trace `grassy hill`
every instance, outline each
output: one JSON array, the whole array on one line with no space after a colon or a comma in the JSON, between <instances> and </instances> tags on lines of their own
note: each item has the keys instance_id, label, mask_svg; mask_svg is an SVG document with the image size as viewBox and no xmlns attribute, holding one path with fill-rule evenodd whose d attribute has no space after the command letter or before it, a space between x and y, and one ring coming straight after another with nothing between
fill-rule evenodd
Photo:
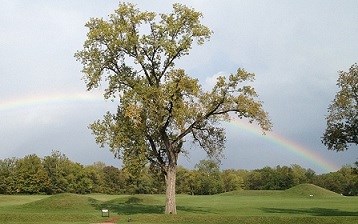
<instances>
[{"instance_id":1,"label":"grassy hill","mask_svg":"<svg viewBox=\"0 0 358 224\"><path fill-rule=\"evenodd\" d=\"M60 194L47 197L40 200L34 201L20 206L21 209L40 210L45 212L49 211L62 210L66 210L66 212L68 212L80 210L84 212L92 211L94 207L94 206L97 202L96 200L87 196L74 194L64 193L65 194Z\"/></svg>"},{"instance_id":2,"label":"grassy hill","mask_svg":"<svg viewBox=\"0 0 358 224\"><path fill-rule=\"evenodd\" d=\"M264 196L291 197L314 197L318 198L331 197L342 197L341 195L323 188L312 184L301 184L286 190L240 190L228 192L220 194L222 196L259 196L263 197Z\"/></svg>"},{"instance_id":3,"label":"grassy hill","mask_svg":"<svg viewBox=\"0 0 358 224\"><path fill-rule=\"evenodd\" d=\"M0 208L3 207L7 206L20 205L28 203L49 197L46 195L15 195L17 196L11 195L0 195Z\"/></svg>"},{"instance_id":4,"label":"grassy hill","mask_svg":"<svg viewBox=\"0 0 358 224\"><path fill-rule=\"evenodd\" d=\"M327 197L325 198L336 197L342 197L341 195L336 193L320 187L312 184L301 184L296 186L295 186L285 191L285 195L289 196L300 197L322 198Z\"/></svg>"}]
</instances>

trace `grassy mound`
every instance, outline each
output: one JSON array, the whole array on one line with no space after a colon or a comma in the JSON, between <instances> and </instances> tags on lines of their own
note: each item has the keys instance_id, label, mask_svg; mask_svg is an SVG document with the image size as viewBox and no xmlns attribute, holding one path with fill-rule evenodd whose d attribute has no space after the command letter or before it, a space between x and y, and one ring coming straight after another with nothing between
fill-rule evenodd
<instances>
[{"instance_id":1,"label":"grassy mound","mask_svg":"<svg viewBox=\"0 0 358 224\"><path fill-rule=\"evenodd\" d=\"M311 184L302 184L295 186L285 191L285 195L290 196L310 197L314 198L321 197L340 197L341 195L318 186Z\"/></svg>"},{"instance_id":2,"label":"grassy mound","mask_svg":"<svg viewBox=\"0 0 358 224\"><path fill-rule=\"evenodd\" d=\"M10 206L0 208L0 223L72 223L103 223L108 217L102 217L100 211L97 207L99 203L97 200L83 195L72 194L64 193L66 194L61 194L49 196L44 196L44 198L34 201L26 203ZM17 197L20 199L23 197Z\"/></svg>"},{"instance_id":3,"label":"grassy mound","mask_svg":"<svg viewBox=\"0 0 358 224\"><path fill-rule=\"evenodd\" d=\"M79 210L84 211L93 211L94 207L94 205L98 202L94 199L86 196L74 194L64 193L65 194L60 194L51 196L37 201L32 202L22 205L23 210L24 209L35 209L45 211L43 212L56 210L77 211Z\"/></svg>"},{"instance_id":4,"label":"grassy mound","mask_svg":"<svg viewBox=\"0 0 358 224\"><path fill-rule=\"evenodd\" d=\"M46 195L0 195L0 207L16 205L21 205L35 201L43 199L49 197Z\"/></svg>"},{"instance_id":5,"label":"grassy mound","mask_svg":"<svg viewBox=\"0 0 358 224\"><path fill-rule=\"evenodd\" d=\"M288 189L283 191L281 190L240 190L228 192L220 194L218 195L225 196L271 196L276 197L274 196L283 197L306 197L311 198L311 197L315 198L320 197L341 197L341 195L318 186L311 184L301 184Z\"/></svg>"}]
</instances>

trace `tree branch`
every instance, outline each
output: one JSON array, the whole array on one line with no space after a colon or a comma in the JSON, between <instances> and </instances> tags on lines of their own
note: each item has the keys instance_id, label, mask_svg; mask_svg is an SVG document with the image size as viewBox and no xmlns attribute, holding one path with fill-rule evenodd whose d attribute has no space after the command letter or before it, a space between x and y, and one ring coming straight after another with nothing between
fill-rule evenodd
<instances>
[{"instance_id":1,"label":"tree branch","mask_svg":"<svg viewBox=\"0 0 358 224\"><path fill-rule=\"evenodd\" d=\"M153 138L149 135L147 135L147 138L151 147L152 150L151 150L157 160L156 162L151 156L148 156L149 161L150 160L156 164L163 170L164 170L166 164L164 163L166 162L164 162L162 157L158 151L156 146L155 145Z\"/></svg>"},{"instance_id":2,"label":"tree branch","mask_svg":"<svg viewBox=\"0 0 358 224\"><path fill-rule=\"evenodd\" d=\"M166 72L168 68L169 68L172 63L179 55L184 49L179 48L176 54L170 59L169 58L169 57L166 59L163 66L164 66L159 78L160 80Z\"/></svg>"}]
</instances>

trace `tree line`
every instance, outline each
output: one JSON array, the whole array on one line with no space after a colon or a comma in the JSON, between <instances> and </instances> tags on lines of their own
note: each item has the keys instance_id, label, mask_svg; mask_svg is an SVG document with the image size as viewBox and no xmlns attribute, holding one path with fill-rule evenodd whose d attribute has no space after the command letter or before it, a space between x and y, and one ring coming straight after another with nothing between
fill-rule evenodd
<instances>
[{"instance_id":1,"label":"tree line","mask_svg":"<svg viewBox=\"0 0 358 224\"><path fill-rule=\"evenodd\" d=\"M72 161L63 154L54 150L51 155L41 158L34 154L28 155L22 158L9 158L0 160L0 194L43 194L76 193L81 194L94 193L117 194L160 194L165 193L165 182L162 174L156 168L148 166L135 173L125 168L120 169L113 166L108 166L100 161L90 165L84 165ZM358 195L358 175L357 166L345 166L336 172L317 175L312 169L307 169L297 165L269 167L252 170L233 169L221 170L217 162L210 160L202 160L192 170L179 166L177 170L176 193L182 194L203 195L215 194L237 190L284 190L302 183L311 183L344 195Z\"/></svg>"}]
</instances>

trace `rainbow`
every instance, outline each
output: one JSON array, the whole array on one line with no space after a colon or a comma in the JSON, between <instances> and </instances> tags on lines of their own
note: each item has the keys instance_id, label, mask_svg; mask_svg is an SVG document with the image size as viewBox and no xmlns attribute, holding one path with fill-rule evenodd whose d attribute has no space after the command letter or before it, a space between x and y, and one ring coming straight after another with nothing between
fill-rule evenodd
<instances>
[{"instance_id":1,"label":"rainbow","mask_svg":"<svg viewBox=\"0 0 358 224\"><path fill-rule=\"evenodd\" d=\"M267 140L268 141L273 143L290 151L304 159L320 167L325 171L329 172L338 170L339 168L336 164L323 158L321 155L314 151L293 141L288 139L283 136L273 132L267 132L263 135L262 130L258 127L254 125L239 119L232 118L228 123L243 130L258 136ZM56 93L45 94L37 95L30 95L26 97L8 99L0 102L0 112L36 106L48 105L67 104L73 102L73 103L84 102L103 102L103 96L100 94L91 92L91 93L83 91L79 93L78 92Z\"/></svg>"},{"instance_id":2,"label":"rainbow","mask_svg":"<svg viewBox=\"0 0 358 224\"><path fill-rule=\"evenodd\" d=\"M67 104L73 102L73 103L78 102L98 102L103 101L103 96L95 93L95 94L83 91L79 93L78 92L56 93L48 93L39 95L30 95L25 97L13 98L7 99L0 102L0 112L5 111L30 107L42 105L46 105Z\"/></svg>"},{"instance_id":3,"label":"rainbow","mask_svg":"<svg viewBox=\"0 0 358 224\"><path fill-rule=\"evenodd\" d=\"M231 118L229 124L233 125L245 131L247 131L253 134L261 137L272 143L292 152L297 155L306 160L318 166L324 170L324 171L329 172L337 171L340 168L332 162L325 159L321 155L314 151L289 139L288 139L283 136L273 132L266 132L264 135L262 130L258 127L254 125L239 119Z\"/></svg>"}]
</instances>

